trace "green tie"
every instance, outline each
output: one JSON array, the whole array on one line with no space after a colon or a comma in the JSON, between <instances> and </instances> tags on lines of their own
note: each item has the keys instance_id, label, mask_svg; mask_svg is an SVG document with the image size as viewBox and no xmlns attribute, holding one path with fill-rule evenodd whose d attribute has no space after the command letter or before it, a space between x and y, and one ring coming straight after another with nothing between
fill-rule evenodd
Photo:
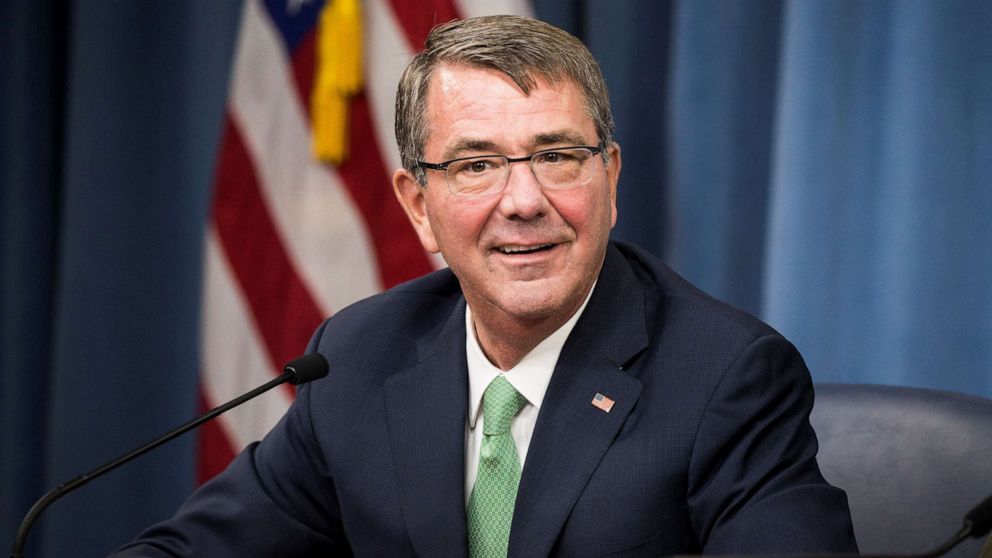
<instances>
[{"instance_id":1,"label":"green tie","mask_svg":"<svg viewBox=\"0 0 992 558\"><path fill-rule=\"evenodd\" d=\"M483 396L484 434L480 453L478 475L468 504L467 517L469 544L469 557L474 558L506 558L508 541L521 468L513 439L510 433L510 424L513 418L527 402L503 376L498 376L488 386Z\"/></svg>"}]
</instances>

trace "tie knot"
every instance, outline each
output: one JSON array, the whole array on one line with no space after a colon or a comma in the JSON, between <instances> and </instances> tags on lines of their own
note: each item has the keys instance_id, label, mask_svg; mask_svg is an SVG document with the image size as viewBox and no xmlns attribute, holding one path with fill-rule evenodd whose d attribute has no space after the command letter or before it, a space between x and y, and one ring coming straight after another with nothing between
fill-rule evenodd
<instances>
[{"instance_id":1,"label":"tie knot","mask_svg":"<svg viewBox=\"0 0 992 558\"><path fill-rule=\"evenodd\" d=\"M503 376L498 376L490 383L483 396L484 435L496 435L508 432L513 418L523 407L527 402L526 398L519 393Z\"/></svg>"}]
</instances>

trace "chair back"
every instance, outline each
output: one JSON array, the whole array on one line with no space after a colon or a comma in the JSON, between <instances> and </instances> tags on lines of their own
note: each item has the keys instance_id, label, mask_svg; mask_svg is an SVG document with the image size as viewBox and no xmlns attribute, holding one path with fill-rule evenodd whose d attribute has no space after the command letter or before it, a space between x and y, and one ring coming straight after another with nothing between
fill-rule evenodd
<instances>
[{"instance_id":1,"label":"chair back","mask_svg":"<svg viewBox=\"0 0 992 558\"><path fill-rule=\"evenodd\" d=\"M825 479L847 492L856 536L862 553L906 554L927 551L944 542L961 528L963 515L992 492L992 400L931 389L857 384L818 384L811 421L820 442L818 461ZM947 556L958 558L976 558L984 540L968 539Z\"/></svg>"}]
</instances>

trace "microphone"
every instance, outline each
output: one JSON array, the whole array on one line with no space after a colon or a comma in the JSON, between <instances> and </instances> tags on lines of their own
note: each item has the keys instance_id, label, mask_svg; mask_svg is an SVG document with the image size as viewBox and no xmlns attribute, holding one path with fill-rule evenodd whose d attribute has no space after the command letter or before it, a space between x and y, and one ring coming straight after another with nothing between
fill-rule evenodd
<instances>
[{"instance_id":1,"label":"microphone","mask_svg":"<svg viewBox=\"0 0 992 558\"><path fill-rule=\"evenodd\" d=\"M938 558L949 552L965 540L969 538L980 538L992 530L992 495L990 495L968 512L964 517L961 529L948 540L939 546L925 552L916 554L842 554L838 553L828 554L771 554L737 555L722 555L721 558ZM679 554L671 558L705 558L706 555L697 555Z\"/></svg>"},{"instance_id":2,"label":"microphone","mask_svg":"<svg viewBox=\"0 0 992 558\"><path fill-rule=\"evenodd\" d=\"M967 513L964 519L966 525L970 524L970 536L975 537L979 537L983 536L992 530L992 494Z\"/></svg>"},{"instance_id":3,"label":"microphone","mask_svg":"<svg viewBox=\"0 0 992 558\"><path fill-rule=\"evenodd\" d=\"M329 370L329 364L326 358L322 354L316 353L310 353L296 358L285 365L283 375L290 374L288 381L293 385L300 385L326 376Z\"/></svg>"},{"instance_id":4,"label":"microphone","mask_svg":"<svg viewBox=\"0 0 992 558\"><path fill-rule=\"evenodd\" d=\"M22 558L24 545L31 527L42 511L57 499L116 468L203 424L234 407L238 406L279 385L288 382L294 385L299 385L327 376L329 364L326 358L318 353L311 353L296 358L284 366L282 374L260 386L228 402L214 408L204 414L153 440L91 471L62 484L42 496L28 511L18 529L10 558Z\"/></svg>"},{"instance_id":5,"label":"microphone","mask_svg":"<svg viewBox=\"0 0 992 558\"><path fill-rule=\"evenodd\" d=\"M937 558L947 553L968 538L978 538L992 530L992 495L990 495L972 509L965 515L961 529L945 543L927 552L911 556L911 558Z\"/></svg>"}]
</instances>

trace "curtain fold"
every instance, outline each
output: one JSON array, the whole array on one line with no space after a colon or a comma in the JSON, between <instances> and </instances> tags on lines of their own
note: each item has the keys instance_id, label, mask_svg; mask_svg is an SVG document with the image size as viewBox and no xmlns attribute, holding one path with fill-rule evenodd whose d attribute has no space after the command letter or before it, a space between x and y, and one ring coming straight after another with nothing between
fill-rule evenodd
<instances>
[{"instance_id":1,"label":"curtain fold","mask_svg":"<svg viewBox=\"0 0 992 558\"><path fill-rule=\"evenodd\" d=\"M764 265L780 51L782 3L772 1L757 3L707 1L676 4L675 54L672 60L671 146L669 154L673 171L669 176L674 234L669 245L669 262L689 276L698 286L754 314L761 314Z\"/></svg>"},{"instance_id":2,"label":"curtain fold","mask_svg":"<svg viewBox=\"0 0 992 558\"><path fill-rule=\"evenodd\" d=\"M0 62L0 146L0 504L0 544L10 540L25 510L42 493L45 452L43 433L49 416L44 405L48 391L55 244L59 215L59 188L63 94L64 19L52 4L19 0L0 4Z\"/></svg>"},{"instance_id":3,"label":"curtain fold","mask_svg":"<svg viewBox=\"0 0 992 558\"><path fill-rule=\"evenodd\" d=\"M932 387L992 396L992 218L992 155L992 96L988 87L992 76L992 4L977 2L941 2L789 3L784 22L783 66L780 78L766 254L763 316L793 338L806 357L818 380L887 383Z\"/></svg>"},{"instance_id":4,"label":"curtain fold","mask_svg":"<svg viewBox=\"0 0 992 558\"><path fill-rule=\"evenodd\" d=\"M4 68L4 117L3 182L3 380L2 547L11 548L15 528L30 505L47 490L110 459L189 419L193 414L196 392L202 234L239 5L189 1L164 3L87 2L83 3L23 2L4 6ZM187 436L54 503L35 526L26 546L30 556L100 556L134 536L140 529L171 514L192 489L193 440Z\"/></svg>"}]
</instances>

